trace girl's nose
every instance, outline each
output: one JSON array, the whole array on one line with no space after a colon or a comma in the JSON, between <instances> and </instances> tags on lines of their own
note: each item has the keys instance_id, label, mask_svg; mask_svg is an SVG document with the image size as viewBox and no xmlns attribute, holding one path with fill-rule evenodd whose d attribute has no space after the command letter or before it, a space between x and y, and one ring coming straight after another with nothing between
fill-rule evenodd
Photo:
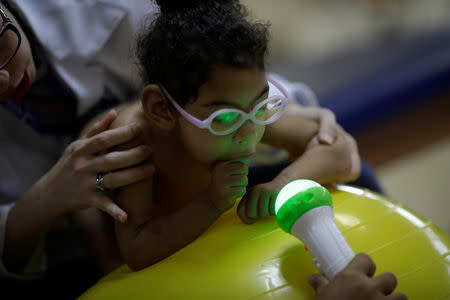
<instances>
[{"instance_id":1,"label":"girl's nose","mask_svg":"<svg viewBox=\"0 0 450 300\"><path fill-rule=\"evenodd\" d=\"M252 120L248 120L239 128L238 128L233 137L234 142L241 143L248 143L254 139L256 138L256 124L254 124Z\"/></svg>"}]
</instances>

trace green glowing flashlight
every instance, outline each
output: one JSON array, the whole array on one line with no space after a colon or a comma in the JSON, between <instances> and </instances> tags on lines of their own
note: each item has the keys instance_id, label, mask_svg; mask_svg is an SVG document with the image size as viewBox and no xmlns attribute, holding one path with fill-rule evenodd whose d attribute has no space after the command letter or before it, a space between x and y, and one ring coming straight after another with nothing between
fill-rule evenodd
<instances>
[{"instance_id":1,"label":"green glowing flashlight","mask_svg":"<svg viewBox=\"0 0 450 300\"><path fill-rule=\"evenodd\" d=\"M276 218L279 225L283 230L295 236L305 244L311 254L316 265L320 272L330 279L346 267L355 254L336 225L334 219L332 198L330 193L322 186L314 181L302 179L303 180L296 180L286 185L279 193L276 200L275 207Z\"/></svg>"}]
</instances>

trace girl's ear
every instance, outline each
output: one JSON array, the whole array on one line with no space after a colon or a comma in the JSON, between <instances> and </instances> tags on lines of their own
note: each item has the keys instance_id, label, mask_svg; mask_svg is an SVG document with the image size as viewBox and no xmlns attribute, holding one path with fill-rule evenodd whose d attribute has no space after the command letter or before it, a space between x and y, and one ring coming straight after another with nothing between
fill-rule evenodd
<instances>
[{"instance_id":1,"label":"girl's ear","mask_svg":"<svg viewBox=\"0 0 450 300\"><path fill-rule=\"evenodd\" d=\"M146 86L142 92L141 101L144 113L149 120L154 124L162 129L167 130L173 129L176 124L176 119L175 115L170 108L169 102L164 95L162 91L158 85L152 84Z\"/></svg>"}]
</instances>

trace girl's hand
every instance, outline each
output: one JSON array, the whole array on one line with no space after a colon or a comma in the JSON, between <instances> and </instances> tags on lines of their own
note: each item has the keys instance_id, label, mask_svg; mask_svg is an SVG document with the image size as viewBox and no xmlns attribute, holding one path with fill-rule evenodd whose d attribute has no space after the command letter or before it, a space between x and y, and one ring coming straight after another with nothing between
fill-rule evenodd
<instances>
[{"instance_id":1,"label":"girl's hand","mask_svg":"<svg viewBox=\"0 0 450 300\"><path fill-rule=\"evenodd\" d=\"M246 156L242 158L235 159L228 161L221 161L214 165L212 172L212 178L211 183L207 191L210 196L210 198L214 205L220 212L224 212L232 207L238 198L242 197L245 193L248 182L248 169L250 161Z\"/></svg>"},{"instance_id":2,"label":"girl's hand","mask_svg":"<svg viewBox=\"0 0 450 300\"><path fill-rule=\"evenodd\" d=\"M258 218L271 216L275 215L275 201L277 196L279 192L287 182L282 184L279 179L275 179L271 181L266 183L256 185L249 190L244 196L241 200L238 206L237 211L238 215L244 223L250 224L254 223Z\"/></svg>"},{"instance_id":3,"label":"girl's hand","mask_svg":"<svg viewBox=\"0 0 450 300\"><path fill-rule=\"evenodd\" d=\"M40 183L42 188L41 197L45 197L52 205L56 206L59 212L66 213L90 207L96 207L106 212L120 222L126 222L127 214L102 192L97 189L96 178L99 173L103 174L103 186L107 189L114 189L137 182L152 175L155 168L150 164L143 164L152 152L148 146L138 146L129 150L108 152L108 149L131 140L139 135L140 129L137 125L133 124L114 129L107 130L117 116L116 112L112 110L100 121L94 124L85 135L72 143L67 147L63 155L54 167L45 175Z\"/></svg>"}]
</instances>

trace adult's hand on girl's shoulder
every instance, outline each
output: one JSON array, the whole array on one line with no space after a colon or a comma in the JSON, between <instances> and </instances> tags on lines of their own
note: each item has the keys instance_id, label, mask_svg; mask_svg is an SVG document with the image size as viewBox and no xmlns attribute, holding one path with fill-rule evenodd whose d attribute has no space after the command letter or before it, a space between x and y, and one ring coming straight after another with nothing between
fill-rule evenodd
<instances>
[{"instance_id":1,"label":"adult's hand on girl's shoulder","mask_svg":"<svg viewBox=\"0 0 450 300\"><path fill-rule=\"evenodd\" d=\"M142 130L136 124L132 124L109 130L110 125L117 118L117 114L113 109L103 119L96 123L82 136L67 147L59 161L41 180L41 197L44 197L62 213L68 213L73 211L90 207L96 207L106 212L120 222L126 222L127 214L104 193L102 189L116 189L139 181L154 174L154 166L146 162L152 152L148 146L140 145L124 151L109 151L114 147L130 141L138 136Z\"/></svg>"}]
</instances>

